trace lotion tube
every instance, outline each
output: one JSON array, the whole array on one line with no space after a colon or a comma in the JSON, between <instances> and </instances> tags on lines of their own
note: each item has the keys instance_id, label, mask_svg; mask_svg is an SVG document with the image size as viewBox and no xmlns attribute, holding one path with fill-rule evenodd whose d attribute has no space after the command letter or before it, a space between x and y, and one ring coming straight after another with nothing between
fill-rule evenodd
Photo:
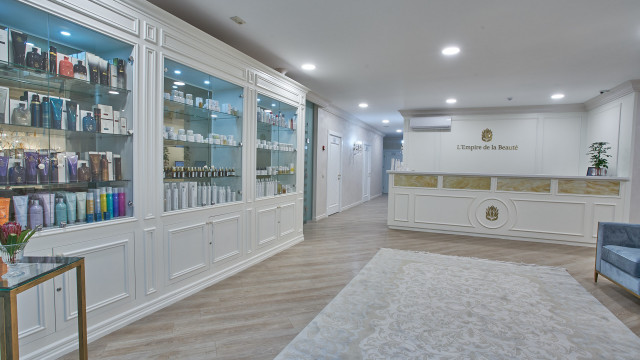
<instances>
[{"instance_id":1,"label":"lotion tube","mask_svg":"<svg viewBox=\"0 0 640 360\"><path fill-rule=\"evenodd\" d=\"M25 230L28 226L27 218L29 201L27 194L22 196L13 196L14 213L15 213L16 222L20 224Z\"/></svg>"},{"instance_id":2,"label":"lotion tube","mask_svg":"<svg viewBox=\"0 0 640 360\"><path fill-rule=\"evenodd\" d=\"M75 193L77 202L76 201L77 222L84 222L88 219L86 219L87 215L87 193L85 192L77 192L79 193Z\"/></svg>"},{"instance_id":3,"label":"lotion tube","mask_svg":"<svg viewBox=\"0 0 640 360\"><path fill-rule=\"evenodd\" d=\"M76 193L72 192L67 192L63 195L65 195L65 199L67 204L67 223L70 224L74 224L76 221L76 216L77 212L76 209L77 197Z\"/></svg>"}]
</instances>

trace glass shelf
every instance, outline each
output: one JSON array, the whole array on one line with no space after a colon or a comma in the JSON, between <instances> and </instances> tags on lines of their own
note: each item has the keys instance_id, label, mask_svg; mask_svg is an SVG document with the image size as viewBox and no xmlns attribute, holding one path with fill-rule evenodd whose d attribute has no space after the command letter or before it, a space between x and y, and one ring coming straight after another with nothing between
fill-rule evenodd
<instances>
[{"instance_id":1,"label":"glass shelf","mask_svg":"<svg viewBox=\"0 0 640 360\"><path fill-rule=\"evenodd\" d=\"M265 122L258 122L258 131L272 131L270 130L288 131L293 133L297 130L292 129L288 127L283 127L278 125L272 124Z\"/></svg>"},{"instance_id":2,"label":"glass shelf","mask_svg":"<svg viewBox=\"0 0 640 360\"><path fill-rule=\"evenodd\" d=\"M260 152L280 153L283 154L294 154L298 151L296 150L291 151L283 150L273 150L269 149L257 148L257 151Z\"/></svg>"},{"instance_id":3,"label":"glass shelf","mask_svg":"<svg viewBox=\"0 0 640 360\"><path fill-rule=\"evenodd\" d=\"M164 139L164 146L181 147L198 147L209 148L220 149L224 148L235 149L240 149L242 145L235 145L237 146L229 145L223 145L204 143L191 142L187 141L173 140Z\"/></svg>"},{"instance_id":4,"label":"glass shelf","mask_svg":"<svg viewBox=\"0 0 640 360\"><path fill-rule=\"evenodd\" d=\"M24 132L28 133L41 130L47 131L50 136L59 136L66 137L70 139L109 139L128 138L133 136L130 134L116 134L95 132L79 131L60 129L37 127L21 125L5 124L0 123L0 132L4 131L13 132Z\"/></svg>"},{"instance_id":5,"label":"glass shelf","mask_svg":"<svg viewBox=\"0 0 640 360\"><path fill-rule=\"evenodd\" d=\"M232 176L212 177L201 177L179 178L166 178L165 177L164 182L181 182L198 181L219 180L230 179L234 179L241 178L241 176L237 175L236 176Z\"/></svg>"},{"instance_id":6,"label":"glass shelf","mask_svg":"<svg viewBox=\"0 0 640 360\"><path fill-rule=\"evenodd\" d=\"M194 121L223 120L228 119L237 120L240 116L215 111L197 107L192 105L188 105L183 103L165 99L164 102L164 113L172 113L180 115L188 116L190 121Z\"/></svg>"},{"instance_id":7,"label":"glass shelf","mask_svg":"<svg viewBox=\"0 0 640 360\"><path fill-rule=\"evenodd\" d=\"M103 103L113 104L114 107L123 108L127 101L130 90L92 83L79 79L71 78L41 70L3 61L0 61L0 78L3 84L7 85L11 88L28 88L34 90L38 89L44 92L63 97L67 97L79 102L94 103L96 98L100 98Z\"/></svg>"},{"instance_id":8,"label":"glass shelf","mask_svg":"<svg viewBox=\"0 0 640 360\"><path fill-rule=\"evenodd\" d=\"M132 180L114 180L112 181L84 182L53 183L45 184L32 184L6 185L0 185L0 190L22 190L26 189L33 190L57 190L76 189L81 188L85 189L87 188L94 189L102 187L116 187L113 185L121 185L129 183Z\"/></svg>"}]
</instances>

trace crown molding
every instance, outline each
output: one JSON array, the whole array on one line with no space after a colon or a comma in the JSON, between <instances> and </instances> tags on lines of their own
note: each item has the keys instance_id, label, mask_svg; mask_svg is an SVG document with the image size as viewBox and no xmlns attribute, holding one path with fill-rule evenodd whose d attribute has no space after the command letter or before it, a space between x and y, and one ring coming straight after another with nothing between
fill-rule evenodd
<instances>
[{"instance_id":1,"label":"crown molding","mask_svg":"<svg viewBox=\"0 0 640 360\"><path fill-rule=\"evenodd\" d=\"M456 108L441 108L419 109L411 109L399 110L404 119L408 119L413 117L428 116L451 116L484 115L515 114L548 113L586 112L585 104L562 104L560 105L545 105L523 106L499 107Z\"/></svg>"},{"instance_id":2,"label":"crown molding","mask_svg":"<svg viewBox=\"0 0 640 360\"><path fill-rule=\"evenodd\" d=\"M640 92L640 79L627 81L613 88L608 91L597 96L585 102L585 106L588 112L598 107L614 101L627 95L636 92Z\"/></svg>"},{"instance_id":3,"label":"crown molding","mask_svg":"<svg viewBox=\"0 0 640 360\"><path fill-rule=\"evenodd\" d=\"M384 137L386 137L384 133L347 112L337 107L332 104L327 100L323 98L319 95L311 91L307 92L307 100L315 104L320 107L324 110L348 122Z\"/></svg>"}]
</instances>

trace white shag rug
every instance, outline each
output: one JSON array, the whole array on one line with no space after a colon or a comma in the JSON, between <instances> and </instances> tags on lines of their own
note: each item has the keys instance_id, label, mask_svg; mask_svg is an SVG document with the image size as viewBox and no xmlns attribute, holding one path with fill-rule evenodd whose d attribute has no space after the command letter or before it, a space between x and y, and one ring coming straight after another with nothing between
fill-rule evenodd
<instances>
[{"instance_id":1,"label":"white shag rug","mask_svg":"<svg viewBox=\"0 0 640 360\"><path fill-rule=\"evenodd\" d=\"M480 259L387 249L381 249L350 283L328 304L275 359L567 359L640 359L640 339L590 294L562 268L500 262Z\"/></svg>"}]
</instances>

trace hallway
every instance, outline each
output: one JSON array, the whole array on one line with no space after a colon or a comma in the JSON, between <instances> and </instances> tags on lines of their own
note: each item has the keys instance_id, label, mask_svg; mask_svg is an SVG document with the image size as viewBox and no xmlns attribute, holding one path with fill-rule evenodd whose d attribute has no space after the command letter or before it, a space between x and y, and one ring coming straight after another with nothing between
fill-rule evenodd
<instances>
[{"instance_id":1,"label":"hallway","mask_svg":"<svg viewBox=\"0 0 640 360\"><path fill-rule=\"evenodd\" d=\"M640 334L640 301L605 279L601 279L596 286L593 282L594 249L590 248L474 237L391 230L386 227L387 207L387 196L382 196L356 207L304 226L305 241L209 288L91 343L89 349L90 359L271 359L281 351L337 294L350 281L381 247L429 252L564 267L592 294L637 334ZM76 359L77 353L73 352L62 359Z\"/></svg>"}]
</instances>

